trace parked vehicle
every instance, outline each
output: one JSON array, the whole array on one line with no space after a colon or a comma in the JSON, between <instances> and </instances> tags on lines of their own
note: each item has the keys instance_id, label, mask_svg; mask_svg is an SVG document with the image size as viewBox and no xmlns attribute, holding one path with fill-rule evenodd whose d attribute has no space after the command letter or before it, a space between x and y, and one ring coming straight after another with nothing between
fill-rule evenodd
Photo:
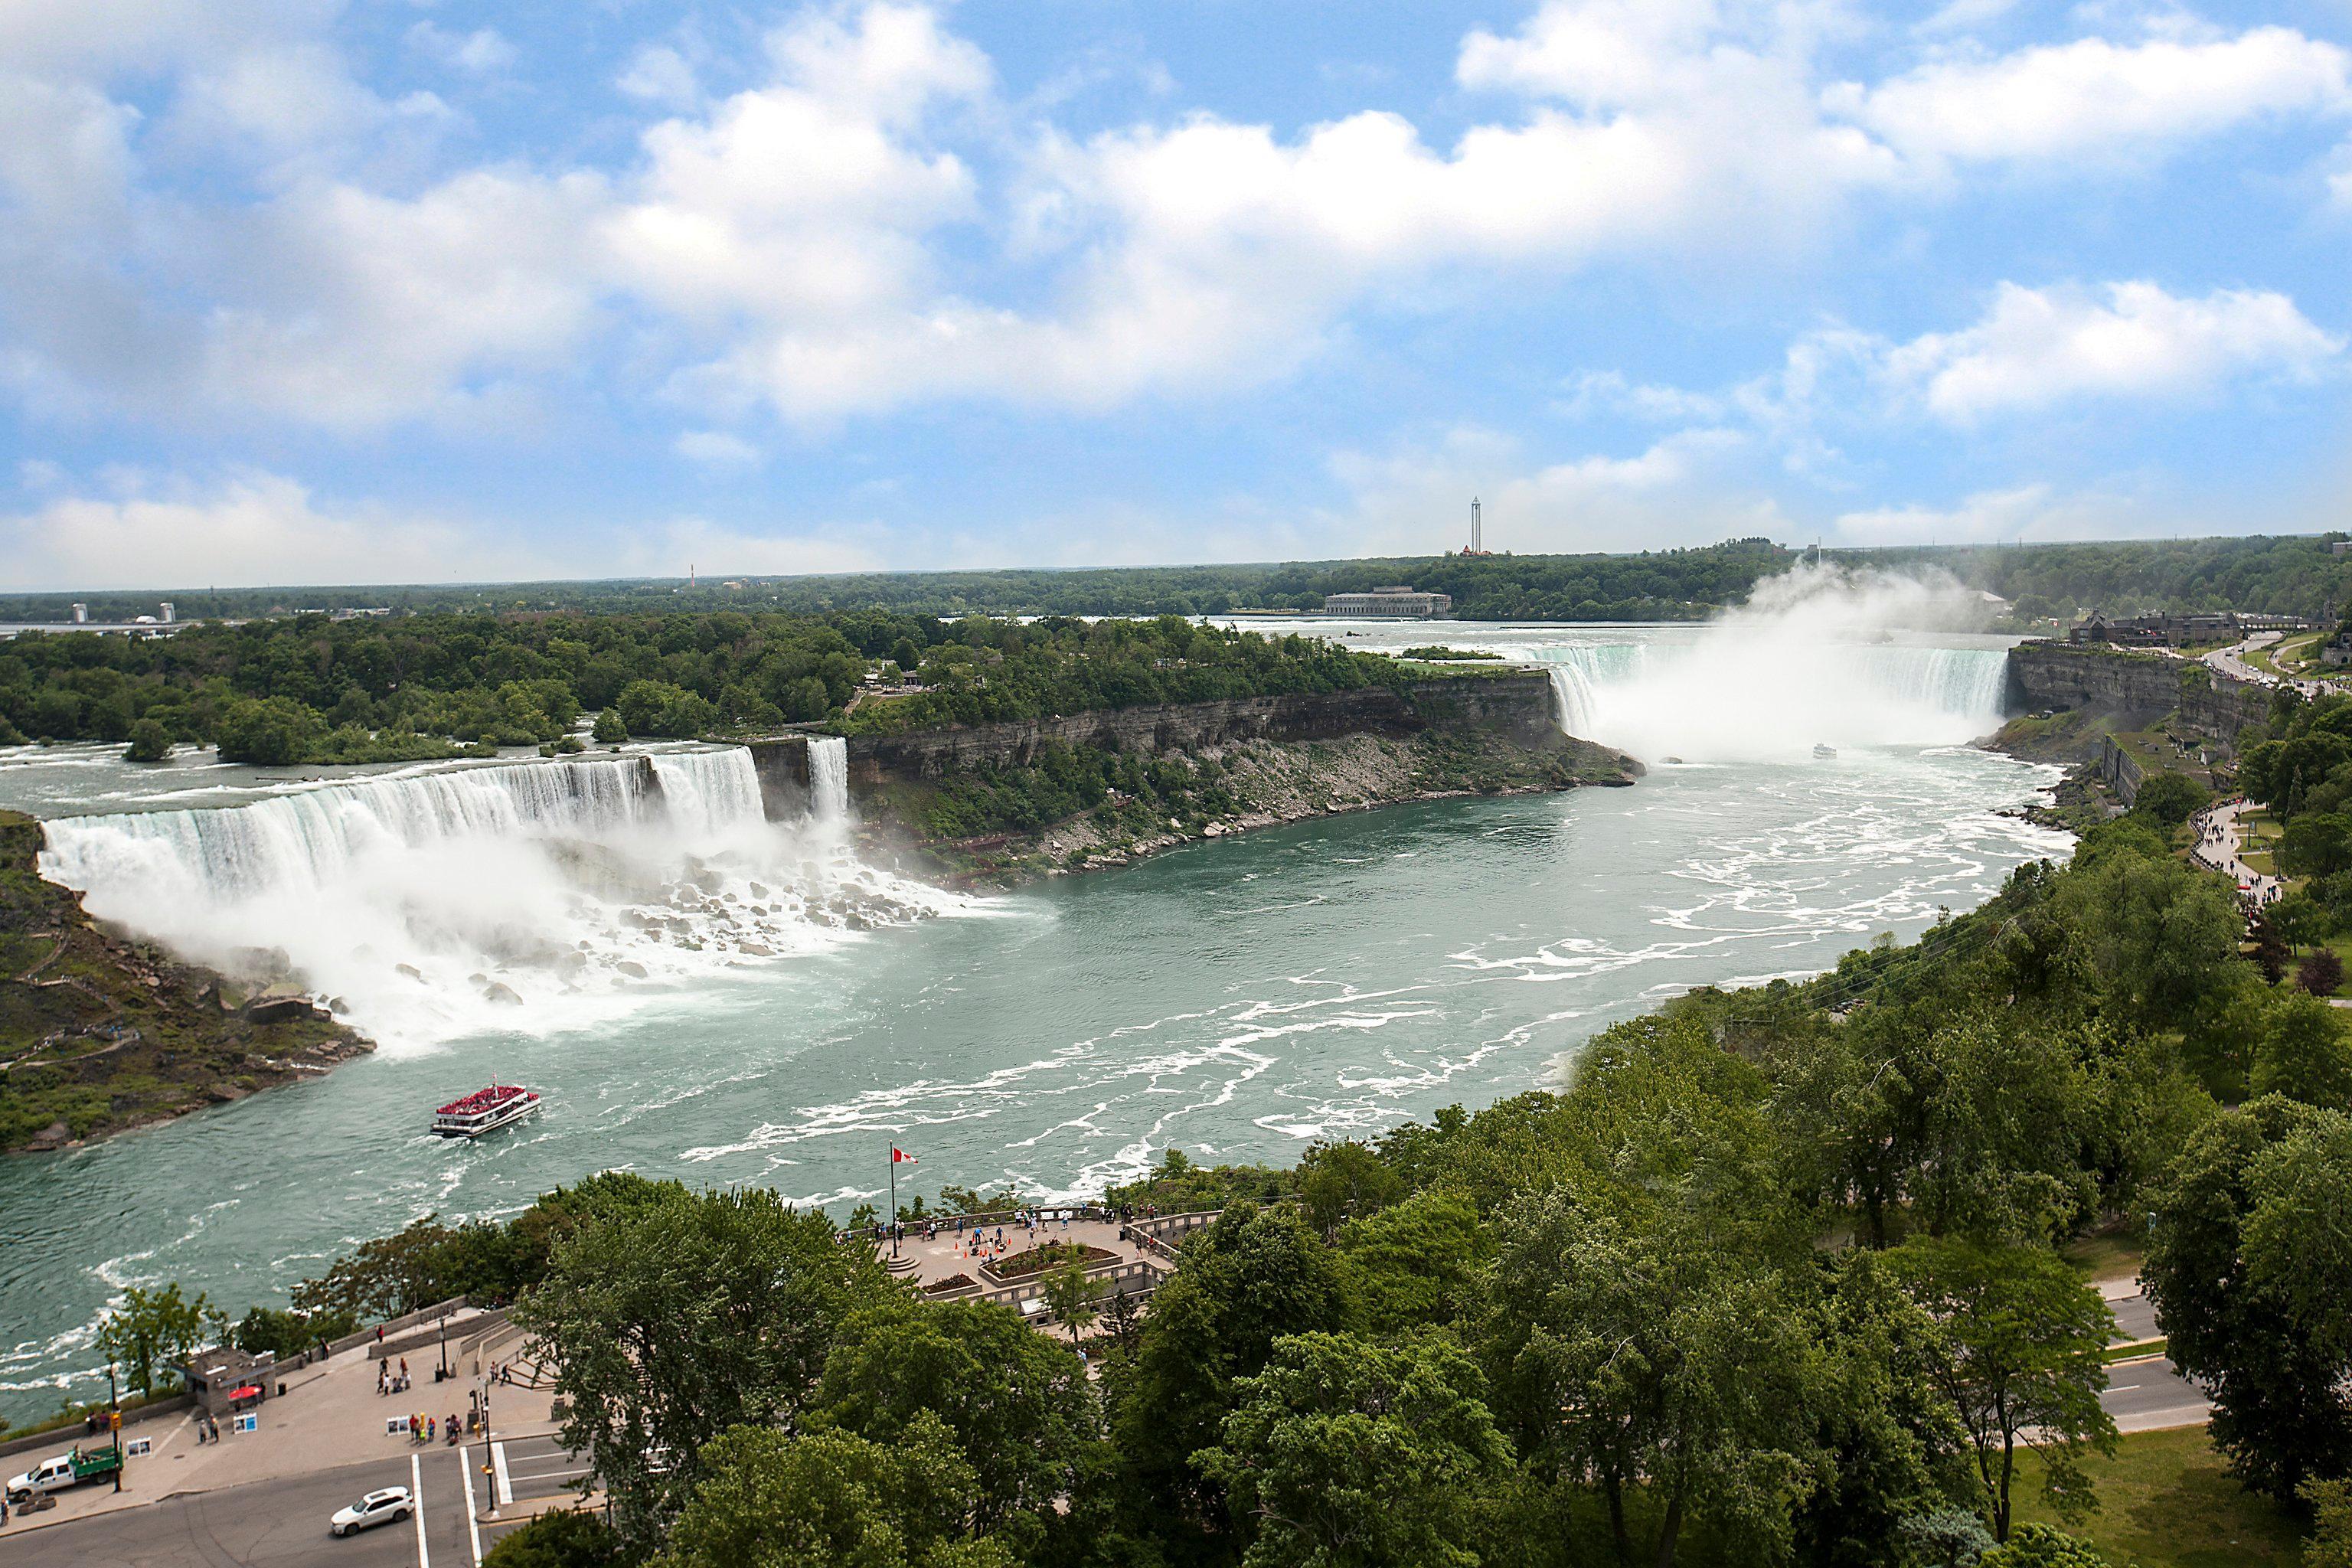
<instances>
[{"instance_id":1,"label":"parked vehicle","mask_svg":"<svg viewBox=\"0 0 2352 1568\"><path fill-rule=\"evenodd\" d=\"M122 1461L120 1450L111 1445L85 1452L79 1447L46 1460L6 1482L5 1494L11 1505L20 1505L37 1495L65 1490L87 1481L112 1476L121 1468Z\"/></svg>"},{"instance_id":2,"label":"parked vehicle","mask_svg":"<svg viewBox=\"0 0 2352 1568\"><path fill-rule=\"evenodd\" d=\"M396 1486L370 1492L352 1504L336 1511L331 1518L331 1534L340 1538L368 1528L411 1517L415 1510L414 1501L408 1488Z\"/></svg>"}]
</instances>

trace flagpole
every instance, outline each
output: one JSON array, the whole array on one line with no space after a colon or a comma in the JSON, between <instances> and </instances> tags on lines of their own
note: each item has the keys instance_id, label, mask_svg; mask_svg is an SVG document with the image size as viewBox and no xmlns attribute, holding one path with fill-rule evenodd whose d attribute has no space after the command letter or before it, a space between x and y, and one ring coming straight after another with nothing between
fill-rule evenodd
<instances>
[{"instance_id":1,"label":"flagpole","mask_svg":"<svg viewBox=\"0 0 2352 1568\"><path fill-rule=\"evenodd\" d=\"M895 1260L898 1256L898 1240L897 1211L895 1197L895 1174L898 1153L896 1147L892 1146L889 1158L890 1171L890 1211L887 1220L892 1244L892 1256Z\"/></svg>"}]
</instances>

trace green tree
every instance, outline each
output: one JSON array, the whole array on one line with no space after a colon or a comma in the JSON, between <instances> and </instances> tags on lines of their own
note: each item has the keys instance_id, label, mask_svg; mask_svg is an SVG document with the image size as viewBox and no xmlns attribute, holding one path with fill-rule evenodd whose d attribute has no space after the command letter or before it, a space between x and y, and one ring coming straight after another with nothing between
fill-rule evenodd
<instances>
[{"instance_id":1,"label":"green tree","mask_svg":"<svg viewBox=\"0 0 2352 1568\"><path fill-rule=\"evenodd\" d=\"M570 1508L546 1511L497 1539L483 1557L483 1568L621 1568L626 1560L618 1536L595 1515Z\"/></svg>"},{"instance_id":2,"label":"green tree","mask_svg":"<svg viewBox=\"0 0 2352 1568\"><path fill-rule=\"evenodd\" d=\"M591 1452L614 1505L615 1525L631 1543L650 1542L702 1475L704 1444L730 1426L787 1424L807 1405L844 1319L893 1289L869 1247L840 1243L822 1213L796 1211L771 1190L690 1193L664 1185L635 1207L593 1212L554 1250L547 1279L518 1304L514 1316L556 1371L556 1388L572 1405L562 1432L567 1447Z\"/></svg>"},{"instance_id":3,"label":"green tree","mask_svg":"<svg viewBox=\"0 0 2352 1568\"><path fill-rule=\"evenodd\" d=\"M932 1303L896 1297L859 1310L846 1319L826 1361L816 1403L828 1422L881 1445L900 1443L924 1415L942 1422L979 1479L976 1521L992 1529L1014 1513L1045 1514L1072 1486L1088 1450L1101 1439L1101 1415L1083 1366L1071 1352L1040 1334L1010 1308L981 1302Z\"/></svg>"},{"instance_id":4,"label":"green tree","mask_svg":"<svg viewBox=\"0 0 2352 1568\"><path fill-rule=\"evenodd\" d=\"M1178 1270L1155 1290L1135 1352L1106 1371L1115 1441L1137 1487L1176 1532L1213 1530L1223 1517L1222 1488L1193 1467L1192 1455L1217 1444L1237 1380L1255 1375L1269 1361L1275 1341L1294 1333L1347 1329L1352 1316L1339 1260L1293 1214L1236 1203L1187 1243Z\"/></svg>"},{"instance_id":5,"label":"green tree","mask_svg":"<svg viewBox=\"0 0 2352 1568\"><path fill-rule=\"evenodd\" d=\"M1247 1545L1244 1568L1379 1568L1404 1564L1475 1568L1481 1559L1465 1545L1478 1501L1509 1471L1512 1455L1483 1398L1483 1378L1461 1351L1435 1337L1390 1346L1348 1335L1314 1333L1280 1340L1265 1370L1236 1385L1237 1406L1223 1424L1221 1444L1195 1457L1202 1471L1223 1484Z\"/></svg>"},{"instance_id":6,"label":"green tree","mask_svg":"<svg viewBox=\"0 0 2352 1568\"><path fill-rule=\"evenodd\" d=\"M1888 1256L1895 1276L1940 1328L1929 1375L1958 1416L1973 1450L1982 1507L1997 1542L2010 1538L2013 1483L2019 1447L2034 1449L2042 1458L2045 1492L2067 1516L2095 1504L2081 1459L2084 1452L2113 1453L2116 1429L2098 1399L2107 1384L2104 1356L2114 1320L2099 1295L2054 1254L2043 1248L1922 1237L1908 1242Z\"/></svg>"},{"instance_id":7,"label":"green tree","mask_svg":"<svg viewBox=\"0 0 2352 1568\"><path fill-rule=\"evenodd\" d=\"M1067 1331L1074 1346L1081 1333L1096 1321L1098 1315L1096 1305L1101 1288L1087 1273L1082 1251L1049 1270L1041 1281L1042 1295L1048 1310Z\"/></svg>"},{"instance_id":8,"label":"green tree","mask_svg":"<svg viewBox=\"0 0 2352 1568\"><path fill-rule=\"evenodd\" d=\"M2022 1524L2008 1541L1977 1559L1977 1568L2108 1568L2107 1560L2088 1543L2050 1525L2036 1522Z\"/></svg>"},{"instance_id":9,"label":"green tree","mask_svg":"<svg viewBox=\"0 0 2352 1568\"><path fill-rule=\"evenodd\" d=\"M307 761L325 738L327 729L317 712L299 701L282 695L235 703L224 710L215 726L215 737L222 761L265 765L287 765Z\"/></svg>"},{"instance_id":10,"label":"green tree","mask_svg":"<svg viewBox=\"0 0 2352 1568\"><path fill-rule=\"evenodd\" d=\"M630 736L627 725L615 710L608 708L599 712L592 731L593 738L600 743L617 745L627 742Z\"/></svg>"},{"instance_id":11,"label":"green tree","mask_svg":"<svg viewBox=\"0 0 2352 1568\"><path fill-rule=\"evenodd\" d=\"M2213 802L2212 790L2182 773L2160 773L2146 779L2134 795L2133 810L2151 816L2168 832L2181 826L2189 817Z\"/></svg>"},{"instance_id":12,"label":"green tree","mask_svg":"<svg viewBox=\"0 0 2352 1568\"><path fill-rule=\"evenodd\" d=\"M126 761L136 763L153 763L167 760L172 750L170 735L162 723L152 718L141 718L131 726L129 742L124 754Z\"/></svg>"},{"instance_id":13,"label":"green tree","mask_svg":"<svg viewBox=\"0 0 2352 1568\"><path fill-rule=\"evenodd\" d=\"M98 1346L110 1362L121 1367L125 1391L143 1394L172 1385L179 1367L198 1351L221 1341L226 1334L226 1321L201 1291L191 1300L175 1280L162 1289L126 1289L122 1304L110 1312L100 1329Z\"/></svg>"},{"instance_id":14,"label":"green tree","mask_svg":"<svg viewBox=\"0 0 2352 1568\"><path fill-rule=\"evenodd\" d=\"M2313 994L2299 993L2279 996L2264 1012L2263 1034L2255 1047L2249 1082L2254 1095L2280 1093L2310 1104L2339 1107L2352 1104L2352 1037L2348 1037L2340 1012Z\"/></svg>"},{"instance_id":15,"label":"green tree","mask_svg":"<svg viewBox=\"0 0 2352 1568\"><path fill-rule=\"evenodd\" d=\"M1633 1505L1645 1494L1658 1521L1643 1554L1668 1568L1685 1526L1695 1521L1742 1536L1759 1558L1785 1557L1791 1533L1790 1510L1819 1481L1816 1409L1827 1386L1806 1303L1741 1246L1711 1237L1708 1215L1671 1214L1629 1223L1563 1188L1513 1202L1498 1218L1499 1248L1476 1338L1498 1407L1525 1459L1549 1480L1598 1483L1621 1560L1634 1554Z\"/></svg>"},{"instance_id":16,"label":"green tree","mask_svg":"<svg viewBox=\"0 0 2352 1568\"><path fill-rule=\"evenodd\" d=\"M2312 1532L2304 1548L2303 1568L2352 1568L2352 1478L2327 1480L2311 1479L2303 1483L2298 1495L2312 1516Z\"/></svg>"},{"instance_id":17,"label":"green tree","mask_svg":"<svg viewBox=\"0 0 2352 1568\"><path fill-rule=\"evenodd\" d=\"M1349 1293L1357 1303L1365 1330L1379 1335L1449 1323L1466 1314L1481 1271L1492 1254L1491 1241L1467 1198L1451 1191L1434 1190L1417 1194L1368 1217L1350 1220L1340 1230L1337 1244L1347 1274Z\"/></svg>"},{"instance_id":18,"label":"green tree","mask_svg":"<svg viewBox=\"0 0 2352 1568\"><path fill-rule=\"evenodd\" d=\"M879 1445L845 1432L818 1431L794 1436L768 1426L738 1426L712 1440L698 1459L702 1475L672 1531L657 1568L1017 1568L1017 1559L994 1543L965 1537L978 1490L977 1479L938 1419L924 1413L898 1442Z\"/></svg>"},{"instance_id":19,"label":"green tree","mask_svg":"<svg viewBox=\"0 0 2352 1568\"><path fill-rule=\"evenodd\" d=\"M1366 1145L1353 1142L1316 1144L1299 1163L1300 1192L1307 1204L1311 1222L1328 1238L1345 1220L1372 1213L1402 1194L1404 1185L1400 1176Z\"/></svg>"},{"instance_id":20,"label":"green tree","mask_svg":"<svg viewBox=\"0 0 2352 1568\"><path fill-rule=\"evenodd\" d=\"M2313 1292L2298 1249L2320 1270L2341 1267L2341 1191L2315 1190L2306 1175L2327 1169L2328 1152L2352 1133L2352 1120L2273 1094L2222 1114L2194 1132L2150 1203L2156 1217L2141 1274L2174 1364L2202 1385L2215 1405L2208 1430L2245 1484L2286 1501L2306 1479L2352 1474L2352 1415L2339 1392L2352 1375L2352 1359L2343 1351L2346 1292ZM2251 1245L2250 1232L2264 1237L2265 1246Z\"/></svg>"}]
</instances>

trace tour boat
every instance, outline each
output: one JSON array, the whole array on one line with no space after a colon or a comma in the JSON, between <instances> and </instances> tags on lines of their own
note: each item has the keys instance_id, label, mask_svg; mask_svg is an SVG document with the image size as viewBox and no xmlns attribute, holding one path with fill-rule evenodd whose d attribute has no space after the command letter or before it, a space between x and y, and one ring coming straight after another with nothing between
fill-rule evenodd
<instances>
[{"instance_id":1,"label":"tour boat","mask_svg":"<svg viewBox=\"0 0 2352 1568\"><path fill-rule=\"evenodd\" d=\"M518 1086L494 1084L438 1108L432 1130L443 1138L474 1138L522 1120L537 1110L541 1098L537 1093Z\"/></svg>"},{"instance_id":2,"label":"tour boat","mask_svg":"<svg viewBox=\"0 0 2352 1568\"><path fill-rule=\"evenodd\" d=\"M1835 749L1826 743L1816 743L1812 749L1812 755L1815 760L1834 760L1837 755Z\"/></svg>"}]
</instances>

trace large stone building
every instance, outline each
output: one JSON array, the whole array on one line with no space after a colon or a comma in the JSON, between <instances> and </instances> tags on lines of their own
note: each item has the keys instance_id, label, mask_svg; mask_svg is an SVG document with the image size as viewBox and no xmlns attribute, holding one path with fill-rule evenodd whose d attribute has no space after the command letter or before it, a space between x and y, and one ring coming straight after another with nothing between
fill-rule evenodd
<instances>
[{"instance_id":1,"label":"large stone building","mask_svg":"<svg viewBox=\"0 0 2352 1568\"><path fill-rule=\"evenodd\" d=\"M1417 592L1409 585L1374 587L1370 593L1349 593L1326 595L1324 614L1348 617L1425 618L1448 615L1453 607L1450 595L1442 593Z\"/></svg>"},{"instance_id":2,"label":"large stone building","mask_svg":"<svg viewBox=\"0 0 2352 1568\"><path fill-rule=\"evenodd\" d=\"M2194 615L2148 614L2126 619L2112 618L2095 610L2069 632L2069 640L2078 645L2101 643L2129 647L2182 647L2187 645L2234 641L2257 632L2297 630L2309 624L2295 616L2231 612Z\"/></svg>"}]
</instances>

